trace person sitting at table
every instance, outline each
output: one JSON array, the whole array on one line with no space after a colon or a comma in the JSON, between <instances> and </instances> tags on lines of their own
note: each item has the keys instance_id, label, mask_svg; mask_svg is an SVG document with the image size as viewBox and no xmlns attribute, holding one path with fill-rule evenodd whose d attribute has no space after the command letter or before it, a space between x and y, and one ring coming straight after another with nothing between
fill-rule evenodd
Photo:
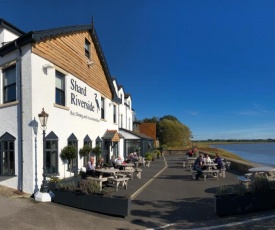
<instances>
[{"instance_id":1,"label":"person sitting at table","mask_svg":"<svg viewBox=\"0 0 275 230\"><path fill-rule=\"evenodd\" d=\"M199 150L196 148L194 148L193 152L193 156L196 157L200 156L199 155Z\"/></svg>"},{"instance_id":2,"label":"person sitting at table","mask_svg":"<svg viewBox=\"0 0 275 230\"><path fill-rule=\"evenodd\" d=\"M196 180L199 180L199 177L201 177L203 173L202 170L203 158L203 154L199 154L199 157L195 160L193 168L193 170L196 170L197 172L196 176Z\"/></svg>"},{"instance_id":3,"label":"person sitting at table","mask_svg":"<svg viewBox=\"0 0 275 230\"><path fill-rule=\"evenodd\" d=\"M86 167L86 175L94 177L96 177L95 167L94 158L95 157L90 157L90 159L87 164Z\"/></svg>"},{"instance_id":4,"label":"person sitting at table","mask_svg":"<svg viewBox=\"0 0 275 230\"><path fill-rule=\"evenodd\" d=\"M223 167L223 163L219 153L216 153L216 157L214 161L214 163L218 164L217 165L216 168L218 169L222 169Z\"/></svg>"},{"instance_id":5,"label":"person sitting at table","mask_svg":"<svg viewBox=\"0 0 275 230\"><path fill-rule=\"evenodd\" d=\"M104 158L102 157L100 157L97 162L96 165L96 169L102 168L107 166L104 164Z\"/></svg>"},{"instance_id":6,"label":"person sitting at table","mask_svg":"<svg viewBox=\"0 0 275 230\"><path fill-rule=\"evenodd\" d=\"M206 154L203 160L205 163L211 163L212 161L208 154Z\"/></svg>"},{"instance_id":7,"label":"person sitting at table","mask_svg":"<svg viewBox=\"0 0 275 230\"><path fill-rule=\"evenodd\" d=\"M120 165L124 162L123 161L120 155L119 155L117 159L115 160L116 168L119 168L121 170L124 168L122 166L118 166Z\"/></svg>"},{"instance_id":8,"label":"person sitting at table","mask_svg":"<svg viewBox=\"0 0 275 230\"><path fill-rule=\"evenodd\" d=\"M189 157L192 157L193 156L193 152L190 148L189 152L188 152L185 154Z\"/></svg>"}]
</instances>

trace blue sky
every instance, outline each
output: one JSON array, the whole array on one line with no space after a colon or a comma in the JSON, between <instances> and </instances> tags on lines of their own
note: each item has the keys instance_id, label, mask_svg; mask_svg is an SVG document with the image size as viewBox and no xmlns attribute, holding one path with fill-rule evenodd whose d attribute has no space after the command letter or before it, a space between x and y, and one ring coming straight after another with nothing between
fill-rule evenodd
<instances>
[{"instance_id":1,"label":"blue sky","mask_svg":"<svg viewBox=\"0 0 275 230\"><path fill-rule=\"evenodd\" d=\"M164 0L50 0L46 1L32 0L0 0L2 4L0 17L26 32L33 30L41 30L65 26L91 23L92 17L112 76L116 78L119 84L123 85L126 92L132 94L133 106L139 120L146 118L159 117L172 114L191 129L195 140L210 139L275 138L275 1L271 0Z\"/></svg>"}]
</instances>

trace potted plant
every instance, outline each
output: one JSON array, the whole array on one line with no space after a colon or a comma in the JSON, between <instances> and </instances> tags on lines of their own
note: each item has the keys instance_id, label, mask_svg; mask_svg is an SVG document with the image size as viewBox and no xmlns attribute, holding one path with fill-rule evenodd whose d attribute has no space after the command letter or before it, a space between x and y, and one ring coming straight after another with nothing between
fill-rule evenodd
<instances>
[{"instance_id":1,"label":"potted plant","mask_svg":"<svg viewBox=\"0 0 275 230\"><path fill-rule=\"evenodd\" d=\"M79 186L77 186L72 182L66 182L60 183L59 188L54 191L55 195L53 202L64 205L72 207L86 210L110 215L126 217L130 213L130 209L131 201L130 197L117 197L113 196L114 190L111 188L103 188L101 192L98 183L92 180L87 179L79 181Z\"/></svg>"},{"instance_id":2,"label":"potted plant","mask_svg":"<svg viewBox=\"0 0 275 230\"><path fill-rule=\"evenodd\" d=\"M152 153L147 152L145 155L145 160L148 161L152 161L153 158Z\"/></svg>"},{"instance_id":3,"label":"potted plant","mask_svg":"<svg viewBox=\"0 0 275 230\"><path fill-rule=\"evenodd\" d=\"M70 177L71 175L71 163L73 159L77 157L77 152L75 147L70 145L65 147L61 150L61 152L60 156L62 160L68 160L70 172Z\"/></svg>"},{"instance_id":4,"label":"potted plant","mask_svg":"<svg viewBox=\"0 0 275 230\"><path fill-rule=\"evenodd\" d=\"M88 156L93 149L93 148L87 145L84 145L83 148L80 149L79 152L80 157L84 157Z\"/></svg>"},{"instance_id":5,"label":"potted plant","mask_svg":"<svg viewBox=\"0 0 275 230\"><path fill-rule=\"evenodd\" d=\"M160 150L156 149L155 149L153 153L154 153L154 154L157 158L158 160L160 157L160 153L161 155Z\"/></svg>"},{"instance_id":6,"label":"potted plant","mask_svg":"<svg viewBox=\"0 0 275 230\"><path fill-rule=\"evenodd\" d=\"M55 176L51 176L49 181L48 182L48 186L49 190L54 191L58 186L58 185L61 181L61 179L59 177Z\"/></svg>"},{"instance_id":7,"label":"potted plant","mask_svg":"<svg viewBox=\"0 0 275 230\"><path fill-rule=\"evenodd\" d=\"M93 148L92 149L92 153L96 155L97 160L101 154L101 147L97 146Z\"/></svg>"},{"instance_id":8,"label":"potted plant","mask_svg":"<svg viewBox=\"0 0 275 230\"><path fill-rule=\"evenodd\" d=\"M222 186L217 189L217 192L214 198L214 209L216 214L220 216L228 215L245 213L275 208L275 202L274 197L275 193L274 188L274 181L269 181L265 178L255 178L248 187L242 184L231 185L227 186Z\"/></svg>"}]
</instances>

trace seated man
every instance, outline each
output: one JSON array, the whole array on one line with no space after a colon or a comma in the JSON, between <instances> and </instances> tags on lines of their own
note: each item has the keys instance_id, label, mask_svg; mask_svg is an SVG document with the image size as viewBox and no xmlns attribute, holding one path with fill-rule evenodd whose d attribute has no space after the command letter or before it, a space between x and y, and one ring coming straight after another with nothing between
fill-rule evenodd
<instances>
[{"instance_id":1,"label":"seated man","mask_svg":"<svg viewBox=\"0 0 275 230\"><path fill-rule=\"evenodd\" d=\"M221 158L219 153L216 153L216 157L214 161L214 163L218 164L217 165L216 167L217 169L221 169L225 166L224 165Z\"/></svg>"},{"instance_id":2,"label":"seated man","mask_svg":"<svg viewBox=\"0 0 275 230\"><path fill-rule=\"evenodd\" d=\"M198 158L196 159L194 163L193 170L196 170L197 172L196 176L196 180L200 179L198 178L201 177L203 173L202 172L202 166L203 158L203 154L200 154Z\"/></svg>"},{"instance_id":3,"label":"seated man","mask_svg":"<svg viewBox=\"0 0 275 230\"><path fill-rule=\"evenodd\" d=\"M96 177L95 167L94 158L95 157L90 157L90 159L87 164L86 169L86 175L93 176L91 177Z\"/></svg>"}]
</instances>

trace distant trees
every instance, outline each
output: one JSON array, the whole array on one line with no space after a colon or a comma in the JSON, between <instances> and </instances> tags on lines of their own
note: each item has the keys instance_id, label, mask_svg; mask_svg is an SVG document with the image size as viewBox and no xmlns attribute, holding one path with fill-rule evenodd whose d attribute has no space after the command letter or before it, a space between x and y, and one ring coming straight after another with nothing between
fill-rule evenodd
<instances>
[{"instance_id":1,"label":"distant trees","mask_svg":"<svg viewBox=\"0 0 275 230\"><path fill-rule=\"evenodd\" d=\"M148 123L156 123L156 134L162 146L173 147L183 147L189 145L190 145L190 139L192 135L191 131L190 130L187 126L183 124L175 117L171 115L166 115L159 119L155 117L151 118L146 118L142 121Z\"/></svg>"}]
</instances>

